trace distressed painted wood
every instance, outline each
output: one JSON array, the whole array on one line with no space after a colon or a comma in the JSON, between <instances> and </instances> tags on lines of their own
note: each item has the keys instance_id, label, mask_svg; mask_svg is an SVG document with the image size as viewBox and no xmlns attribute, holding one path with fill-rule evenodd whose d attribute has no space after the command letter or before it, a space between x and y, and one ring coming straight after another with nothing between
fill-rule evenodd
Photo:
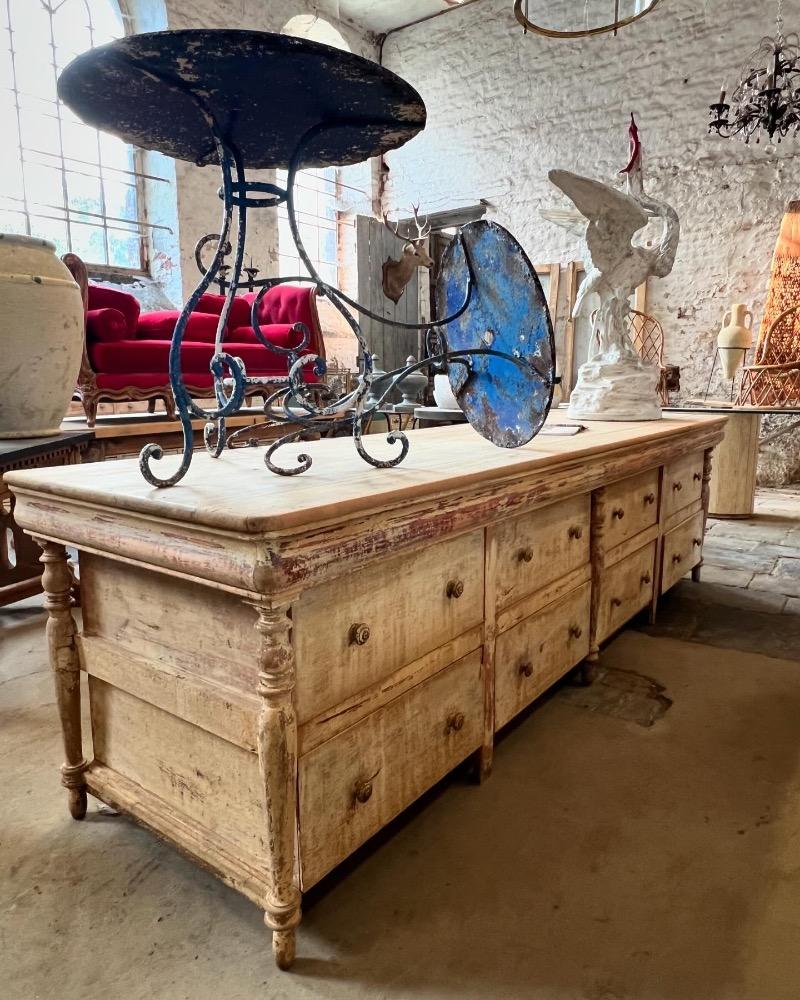
<instances>
[{"instance_id":1,"label":"distressed painted wood","mask_svg":"<svg viewBox=\"0 0 800 1000\"><path fill-rule=\"evenodd\" d=\"M62 731L65 761L61 766L62 783L67 790L69 810L74 819L81 820L86 816L87 802L84 773L87 767L82 747L80 668L75 639L77 628L71 611L72 601L71 595L72 579L64 546L44 539L35 538L42 550L41 561L44 566L42 585L48 617L46 628L50 662L54 675L56 698Z\"/></svg>"},{"instance_id":2,"label":"distressed painted wood","mask_svg":"<svg viewBox=\"0 0 800 1000\"><path fill-rule=\"evenodd\" d=\"M292 965L303 893L458 763L475 754L481 780L490 776L496 730L582 660L590 681L602 642L642 607L656 608L665 564L687 569L702 556L697 539L707 511L711 451L721 438L725 418L702 416L644 425L597 425L574 438L542 438L515 453L496 449L462 426L412 433L412 456L402 470L367 470L339 440L306 443L316 462L303 480L278 480L265 474L257 451L226 452L215 466L198 461L186 483L170 491L151 491L128 461L88 468L15 472L9 477L22 523L43 547L51 649L65 749L64 777L74 815L84 814L87 790L151 829L263 908L278 966ZM83 632L77 636L71 613L64 542L81 549ZM95 759L84 762L80 729L78 667L88 674ZM619 500L649 508L619 532L608 508ZM692 476L679 501L667 505L663 486L678 474ZM644 505L641 492L655 481L658 501ZM531 561L513 558L530 545Z\"/></svg>"}]
</instances>

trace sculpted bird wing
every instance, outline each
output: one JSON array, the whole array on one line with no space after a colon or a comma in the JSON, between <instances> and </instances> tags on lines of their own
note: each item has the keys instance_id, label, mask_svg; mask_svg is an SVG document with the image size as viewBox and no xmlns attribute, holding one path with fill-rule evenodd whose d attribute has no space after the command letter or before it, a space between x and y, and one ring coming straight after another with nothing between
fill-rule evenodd
<instances>
[{"instance_id":1,"label":"sculpted bird wing","mask_svg":"<svg viewBox=\"0 0 800 1000\"><path fill-rule=\"evenodd\" d=\"M638 202L629 196L600 182L563 170L551 170L548 175L551 182L569 197L578 210L588 219L595 224L598 230L612 229L620 236L627 233L630 238L648 223L648 216Z\"/></svg>"}]
</instances>

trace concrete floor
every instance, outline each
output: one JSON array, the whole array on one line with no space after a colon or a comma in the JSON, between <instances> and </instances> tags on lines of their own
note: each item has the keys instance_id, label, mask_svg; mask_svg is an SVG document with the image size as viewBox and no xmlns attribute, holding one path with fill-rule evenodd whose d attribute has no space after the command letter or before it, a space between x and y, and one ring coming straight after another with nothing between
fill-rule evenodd
<instances>
[{"instance_id":1,"label":"concrete floor","mask_svg":"<svg viewBox=\"0 0 800 1000\"><path fill-rule=\"evenodd\" d=\"M258 909L121 816L104 815L93 802L84 824L70 821L58 782L59 738L44 650L41 612L35 605L0 611L0 771L5 789L0 817L0 999L5 1000L242 1000L455 998L469 1000L798 1000L800 988L800 654L779 637L797 626L795 606L742 608L755 591L737 584L682 584L663 607L662 625L624 632L603 654L601 679L590 690L562 686L510 729L498 746L494 776L479 789L458 772L311 895L300 930L297 969L289 975L275 971ZM775 559L799 558L800 503L775 514L789 523L781 541L756 538L756 545L796 546ZM712 525L712 538L737 538L732 521ZM742 552L755 536L742 524Z\"/></svg>"}]
</instances>

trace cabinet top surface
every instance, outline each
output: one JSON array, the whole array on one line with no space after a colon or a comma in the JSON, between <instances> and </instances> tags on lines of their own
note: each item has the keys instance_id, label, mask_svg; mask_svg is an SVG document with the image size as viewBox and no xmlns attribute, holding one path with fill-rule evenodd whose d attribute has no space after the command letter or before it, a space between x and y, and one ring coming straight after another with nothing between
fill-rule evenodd
<instances>
[{"instance_id":1,"label":"cabinet top surface","mask_svg":"<svg viewBox=\"0 0 800 1000\"><path fill-rule=\"evenodd\" d=\"M168 489L153 488L143 480L136 459L10 472L5 477L15 492L32 492L75 500L94 506L147 514L162 519L194 523L229 531L254 533L300 527L400 505L423 497L526 474L553 476L559 466L598 463L608 453L628 450L640 455L653 450L653 465L659 464L658 448L685 437L687 450L709 446L722 438L723 416L670 414L655 422L591 422L575 436L539 436L526 446L509 450L498 448L478 435L468 424L407 432L411 450L402 464L394 469L373 469L358 456L349 437L286 446L274 458L289 468L298 452L305 452L314 460L310 470L296 477L278 477L264 467L264 448L235 449L214 460L204 452L195 454L190 470L180 484ZM396 454L380 434L369 436L370 452L380 457ZM161 462L158 474L166 474L179 459L168 455ZM563 415L553 414L552 423L563 422Z\"/></svg>"}]
</instances>

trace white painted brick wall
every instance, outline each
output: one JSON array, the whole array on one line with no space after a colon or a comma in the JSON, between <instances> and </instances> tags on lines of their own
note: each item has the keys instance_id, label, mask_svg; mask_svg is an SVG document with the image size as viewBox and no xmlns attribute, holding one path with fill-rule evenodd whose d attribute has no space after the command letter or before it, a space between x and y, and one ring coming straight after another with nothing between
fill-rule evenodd
<instances>
[{"instance_id":1,"label":"white painted brick wall","mask_svg":"<svg viewBox=\"0 0 800 1000\"><path fill-rule=\"evenodd\" d=\"M425 212L439 211L488 199L491 216L514 232L534 260L567 262L579 256L577 242L539 217L540 208L561 203L547 180L547 170L558 166L609 181L627 163L627 116L636 111L644 139L650 192L672 203L681 215L683 235L672 275L650 283L647 309L660 319L666 331L666 360L681 366L684 397L704 391L722 315L732 301L751 303L758 323L766 294L771 257L785 203L800 196L799 139L789 141L772 157L761 148L707 137L708 104L717 97L723 78L731 90L736 72L761 37L774 29L774 5L750 0L663 0L660 8L620 34L573 41L552 40L524 34L513 17L511 0L485 0L387 38L383 62L418 88L428 108L428 129L402 149L387 155L392 174L387 196L390 207L420 201ZM762 472L774 478L800 478L800 436L796 433L771 450ZM785 0L786 31L800 29L800 0Z\"/></svg>"}]
</instances>

